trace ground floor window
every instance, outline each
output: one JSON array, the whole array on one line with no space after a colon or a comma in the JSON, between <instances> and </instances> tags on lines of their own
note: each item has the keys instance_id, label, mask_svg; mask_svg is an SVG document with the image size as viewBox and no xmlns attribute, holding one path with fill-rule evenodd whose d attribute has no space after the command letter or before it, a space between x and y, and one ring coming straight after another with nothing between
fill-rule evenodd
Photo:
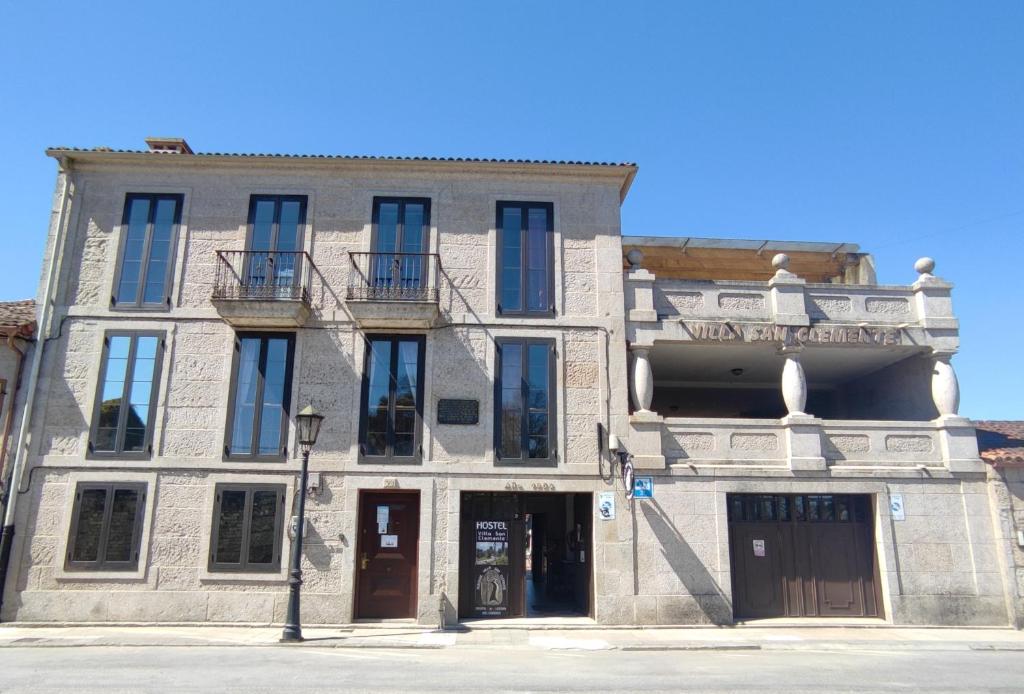
<instances>
[{"instance_id":1,"label":"ground floor window","mask_svg":"<svg viewBox=\"0 0 1024 694\"><path fill-rule=\"evenodd\" d=\"M221 484L216 486L209 570L215 571L277 572L280 566L285 497L285 485L235 485Z\"/></svg>"},{"instance_id":2,"label":"ground floor window","mask_svg":"<svg viewBox=\"0 0 1024 694\"><path fill-rule=\"evenodd\" d=\"M128 571L137 569L147 488L145 483L131 483L123 484L82 482L76 489L65 569L77 571Z\"/></svg>"}]
</instances>

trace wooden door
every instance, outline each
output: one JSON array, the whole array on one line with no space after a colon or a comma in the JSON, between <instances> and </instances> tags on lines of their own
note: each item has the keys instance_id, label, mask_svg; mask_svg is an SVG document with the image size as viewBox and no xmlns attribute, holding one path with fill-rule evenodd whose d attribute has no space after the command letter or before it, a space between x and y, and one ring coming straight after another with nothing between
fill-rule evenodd
<instances>
[{"instance_id":1,"label":"wooden door","mask_svg":"<svg viewBox=\"0 0 1024 694\"><path fill-rule=\"evenodd\" d=\"M362 492L360 498L357 562L356 617L366 619L414 618L416 614L417 586L417 548L419 537L419 492Z\"/></svg>"},{"instance_id":2,"label":"wooden door","mask_svg":"<svg viewBox=\"0 0 1024 694\"><path fill-rule=\"evenodd\" d=\"M761 495L729 494L728 502L734 612L737 617L756 618L781 617L873 617L881 615L870 498L865 495Z\"/></svg>"}]
</instances>

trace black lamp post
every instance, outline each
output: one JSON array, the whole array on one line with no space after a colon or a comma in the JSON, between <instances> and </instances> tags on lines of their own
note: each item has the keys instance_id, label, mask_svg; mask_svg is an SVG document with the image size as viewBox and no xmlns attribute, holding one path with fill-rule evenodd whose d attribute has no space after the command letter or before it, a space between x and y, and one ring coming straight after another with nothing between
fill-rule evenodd
<instances>
[{"instance_id":1,"label":"black lamp post","mask_svg":"<svg viewBox=\"0 0 1024 694\"><path fill-rule=\"evenodd\" d=\"M309 453L316 442L322 421L324 417L313 410L312 406L306 406L296 417L297 438L302 455L298 508L296 514L298 521L292 541L289 584L290 590L286 623L283 630L281 642L298 642L303 640L300 622L300 592L302 581L301 562L305 504L307 485Z\"/></svg>"}]
</instances>

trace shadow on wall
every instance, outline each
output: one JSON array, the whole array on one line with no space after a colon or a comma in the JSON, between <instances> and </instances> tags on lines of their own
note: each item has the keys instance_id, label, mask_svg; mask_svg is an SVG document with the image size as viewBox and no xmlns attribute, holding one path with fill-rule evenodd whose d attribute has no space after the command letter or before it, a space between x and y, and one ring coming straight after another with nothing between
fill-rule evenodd
<instances>
[{"instance_id":1,"label":"shadow on wall","mask_svg":"<svg viewBox=\"0 0 1024 694\"><path fill-rule=\"evenodd\" d=\"M492 383L485 366L487 351L493 348L492 338L486 330L474 327L454 327L434 332L431 363L432 377L429 396L432 403L433 421L429 422L434 448L430 453L432 458L453 460L466 458L481 461L491 448ZM443 398L472 399L479 401L477 425L438 424L437 417L438 401Z\"/></svg>"},{"instance_id":2,"label":"shadow on wall","mask_svg":"<svg viewBox=\"0 0 1024 694\"><path fill-rule=\"evenodd\" d=\"M320 434L311 454L311 458L347 458L351 451L351 444L358 432L353 430L353 412L359 409L359 388L362 380L357 374L354 362L354 341L361 338L357 333L340 333L324 330L302 330L300 337L302 344L297 372L299 381L293 411L297 412L309 404L325 416Z\"/></svg>"},{"instance_id":3,"label":"shadow on wall","mask_svg":"<svg viewBox=\"0 0 1024 694\"><path fill-rule=\"evenodd\" d=\"M720 625L733 625L732 606L728 595L722 590L701 559L696 555L657 502L652 499L638 504L646 520L660 544L662 554L681 583L695 600L705 622ZM701 615L692 615L699 620Z\"/></svg>"}]
</instances>

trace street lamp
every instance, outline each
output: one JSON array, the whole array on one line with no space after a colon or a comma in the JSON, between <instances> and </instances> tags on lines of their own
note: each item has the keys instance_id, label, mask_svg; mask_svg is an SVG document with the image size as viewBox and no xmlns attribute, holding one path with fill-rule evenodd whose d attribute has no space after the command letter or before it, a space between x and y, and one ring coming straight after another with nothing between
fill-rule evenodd
<instances>
[{"instance_id":1,"label":"street lamp","mask_svg":"<svg viewBox=\"0 0 1024 694\"><path fill-rule=\"evenodd\" d=\"M316 441L324 417L316 412L311 406L306 406L296 417L297 440L302 454L302 460L297 515L297 524L292 541L289 584L290 590L286 623L283 630L281 642L298 642L303 640L300 622L300 590L302 582L301 560L302 550L305 503L307 489L308 463L310 452Z\"/></svg>"}]
</instances>

